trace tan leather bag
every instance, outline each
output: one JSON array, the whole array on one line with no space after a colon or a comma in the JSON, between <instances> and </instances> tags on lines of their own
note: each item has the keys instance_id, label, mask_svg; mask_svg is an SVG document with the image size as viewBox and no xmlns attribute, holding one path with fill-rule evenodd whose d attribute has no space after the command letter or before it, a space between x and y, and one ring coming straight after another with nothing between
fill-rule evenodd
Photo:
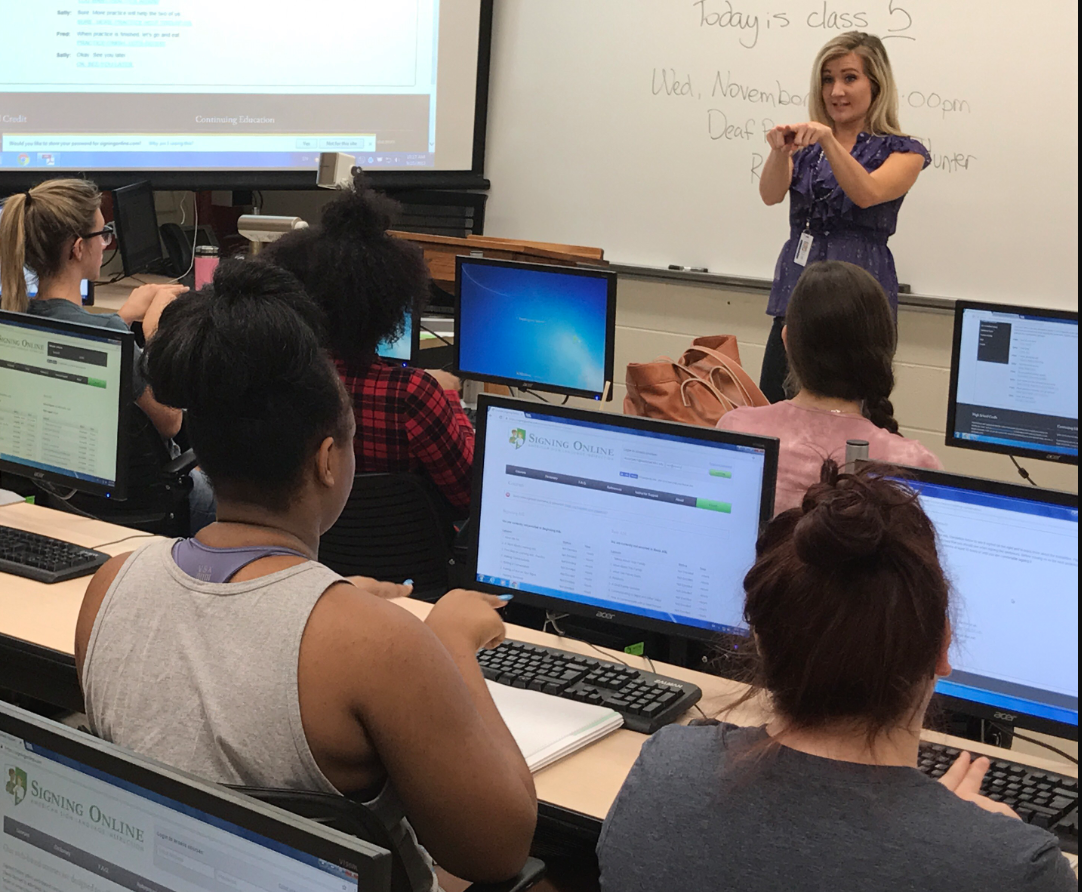
<instances>
[{"instance_id":1,"label":"tan leather bag","mask_svg":"<svg viewBox=\"0 0 1082 892\"><path fill-rule=\"evenodd\" d=\"M703 426L714 426L725 413L738 406L767 406L769 402L752 379L741 367L737 339L731 335L697 337L677 362L665 356L653 362L628 364L625 379L627 391L624 401L624 414L675 421Z\"/></svg>"}]
</instances>

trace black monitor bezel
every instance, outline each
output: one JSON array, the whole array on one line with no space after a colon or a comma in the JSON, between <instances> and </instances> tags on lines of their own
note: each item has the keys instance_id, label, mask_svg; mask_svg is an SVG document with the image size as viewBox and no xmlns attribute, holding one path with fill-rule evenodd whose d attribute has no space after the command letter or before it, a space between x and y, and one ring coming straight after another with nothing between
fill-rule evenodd
<instances>
[{"instance_id":1,"label":"black monitor bezel","mask_svg":"<svg viewBox=\"0 0 1082 892\"><path fill-rule=\"evenodd\" d=\"M455 302L453 347L455 368L459 376L471 380L507 386L521 391L532 390L591 399L599 402L613 400L617 272L605 268L568 266L461 255L456 255L455 276ZM603 371L605 382L601 391L584 390L513 378L483 374L461 369L461 292L462 270L464 264L471 264L523 270L559 275L571 275L605 280L607 284L606 299L606 345Z\"/></svg>"},{"instance_id":2,"label":"black monitor bezel","mask_svg":"<svg viewBox=\"0 0 1082 892\"><path fill-rule=\"evenodd\" d=\"M34 715L10 704L0 702L0 731L65 757L117 779L233 824L241 828L359 874L358 892L383 892L390 889L392 856L387 850L359 838L347 835L172 768L85 733Z\"/></svg>"},{"instance_id":3,"label":"black monitor bezel","mask_svg":"<svg viewBox=\"0 0 1082 892\"><path fill-rule=\"evenodd\" d=\"M1053 319L1062 319L1078 321L1078 311L1028 307L960 300L955 303L954 322L946 423L945 444L957 448L1077 465L1079 456L1059 453L1051 453L1036 447L1010 446L963 439L956 436L957 402L957 392L961 355L962 321L966 310L982 310L1012 314L1043 316Z\"/></svg>"},{"instance_id":4,"label":"black monitor bezel","mask_svg":"<svg viewBox=\"0 0 1082 892\"><path fill-rule=\"evenodd\" d=\"M132 385L135 341L134 333L52 319L42 316L0 310L0 322L8 322L25 327L50 330L63 334L120 341L121 345L120 385L118 399L116 468L113 485L99 484L52 471L33 468L19 462L0 458L0 470L35 481L66 487L83 493L123 500L128 495L129 441L130 414L133 410Z\"/></svg>"},{"instance_id":5,"label":"black monitor bezel","mask_svg":"<svg viewBox=\"0 0 1082 892\"><path fill-rule=\"evenodd\" d=\"M194 169L127 170L104 168L78 173L65 169L49 172L49 168L23 169L0 169L0 196L26 190L50 178L89 175L101 189L112 189L138 179L150 180L155 190L283 190L317 190L317 171L314 165L310 170ZM372 187L383 190L428 189L468 189L487 190L491 185L484 173L487 135L494 0L480 0L477 71L474 104L474 124L471 169L407 171L388 169L365 171L366 180Z\"/></svg>"},{"instance_id":6,"label":"black monitor bezel","mask_svg":"<svg viewBox=\"0 0 1082 892\"><path fill-rule=\"evenodd\" d=\"M383 362L408 367L414 364L417 360L420 348L420 337L421 325L420 314L408 310L406 315L410 318L411 331L410 346L410 356L406 359L388 356L379 353L379 345L377 345L377 355Z\"/></svg>"},{"instance_id":7,"label":"black monitor bezel","mask_svg":"<svg viewBox=\"0 0 1082 892\"><path fill-rule=\"evenodd\" d=\"M510 589L477 581L477 564L483 496L483 469L489 407L542 413L629 429L671 434L705 441L761 447L765 451L763 492L760 506L759 531L772 519L780 442L777 438L740 433L712 428L566 406L547 405L484 393L479 395L477 409L469 549L471 587L493 594L513 594L516 601L533 606L596 619L613 625L655 632L679 638L716 641L727 632L679 624L533 593L520 588Z\"/></svg>"},{"instance_id":8,"label":"black monitor bezel","mask_svg":"<svg viewBox=\"0 0 1082 892\"><path fill-rule=\"evenodd\" d=\"M157 268L164 258L158 227L154 198L154 192L149 181L143 180L113 190L113 210L117 241L125 275L132 276ZM137 236L123 212L130 202L134 203L140 201L148 202L151 213L153 241L157 249L151 257L148 238L146 256L132 256L130 246L132 241L144 235L140 232Z\"/></svg>"},{"instance_id":9,"label":"black monitor bezel","mask_svg":"<svg viewBox=\"0 0 1082 892\"><path fill-rule=\"evenodd\" d=\"M1078 509L1078 494L940 471L904 466L890 469L898 472L895 477L907 482L930 483L1050 504ZM1012 713L988 704L979 703L944 694L935 693L932 702L948 710L981 719L994 721L1071 740L1078 740L1078 726L1055 721L1044 717ZM876 465L885 469L890 466Z\"/></svg>"}]
</instances>

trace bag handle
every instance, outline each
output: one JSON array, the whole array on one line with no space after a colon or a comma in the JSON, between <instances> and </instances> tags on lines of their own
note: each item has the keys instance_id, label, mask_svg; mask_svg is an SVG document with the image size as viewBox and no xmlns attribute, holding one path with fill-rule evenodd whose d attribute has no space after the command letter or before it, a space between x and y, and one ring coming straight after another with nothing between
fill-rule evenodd
<instances>
[{"instance_id":1,"label":"bag handle","mask_svg":"<svg viewBox=\"0 0 1082 892\"><path fill-rule=\"evenodd\" d=\"M715 397L723 408L722 415L736 407L735 405L708 380L694 376L692 376L683 381L680 386L681 399L685 408L690 408L690 402L687 393L687 389L689 385L698 384L706 387L711 394Z\"/></svg>"},{"instance_id":2,"label":"bag handle","mask_svg":"<svg viewBox=\"0 0 1082 892\"><path fill-rule=\"evenodd\" d=\"M709 348L695 345L686 352L697 350L715 359L720 364L711 369L708 376L712 378L715 371L720 368L725 370L739 389L747 406L755 405L755 399L748 385L754 383L750 376L740 365L729 358Z\"/></svg>"}]
</instances>

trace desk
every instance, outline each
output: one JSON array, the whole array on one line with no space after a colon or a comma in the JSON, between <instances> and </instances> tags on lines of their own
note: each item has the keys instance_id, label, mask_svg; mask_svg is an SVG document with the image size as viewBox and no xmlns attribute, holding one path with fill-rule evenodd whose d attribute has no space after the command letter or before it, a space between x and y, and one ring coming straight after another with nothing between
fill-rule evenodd
<instances>
[{"instance_id":1,"label":"desk","mask_svg":"<svg viewBox=\"0 0 1082 892\"><path fill-rule=\"evenodd\" d=\"M80 605L89 577L49 586L0 573L0 685L77 711L82 709L73 656L74 630ZM602 822L647 737L629 730L620 730L535 775L541 821L538 830L593 847ZM137 531L25 504L0 508L0 523L62 538L116 555L144 544L139 537L117 542L127 536L146 536ZM704 691L700 706L707 715L714 715L746 690L740 683L667 664L655 663L657 672L697 684ZM924 732L923 738L1077 778L1077 767L1065 762L982 745L932 732ZM508 637L598 657L590 645L521 627L508 626ZM751 702L726 718L740 724L755 724L764 721L763 704ZM426 603L400 599L399 604L422 619L432 607ZM636 668L650 669L645 659L620 653L618 657ZM698 713L690 712L682 720L692 720Z\"/></svg>"}]
</instances>

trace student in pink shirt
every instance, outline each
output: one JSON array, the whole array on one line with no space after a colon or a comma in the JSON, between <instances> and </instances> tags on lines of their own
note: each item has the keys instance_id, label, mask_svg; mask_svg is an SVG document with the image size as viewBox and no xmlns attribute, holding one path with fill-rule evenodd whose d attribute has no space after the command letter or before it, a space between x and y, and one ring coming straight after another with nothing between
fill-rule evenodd
<instances>
[{"instance_id":1,"label":"student in pink shirt","mask_svg":"<svg viewBox=\"0 0 1082 892\"><path fill-rule=\"evenodd\" d=\"M799 506L808 488L819 480L820 468L827 457L843 463L847 439L868 440L871 460L936 469L943 467L935 455L919 443L901 436L889 397L894 387L893 358L896 347L896 329L887 299L876 279L860 267L839 260L809 264L792 292L782 335L791 368L786 390L795 394L791 399L764 407L735 408L720 419L718 428L777 437L781 440L775 504L775 514Z\"/></svg>"}]
</instances>

